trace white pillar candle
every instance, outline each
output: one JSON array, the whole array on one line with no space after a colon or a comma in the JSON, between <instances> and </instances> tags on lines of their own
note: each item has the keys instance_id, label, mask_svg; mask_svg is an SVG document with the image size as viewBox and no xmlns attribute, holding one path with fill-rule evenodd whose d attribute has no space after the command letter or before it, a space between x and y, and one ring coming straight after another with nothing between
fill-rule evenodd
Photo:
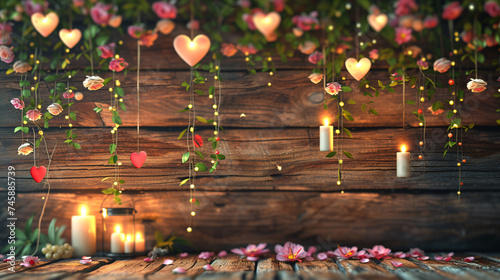
<instances>
[{"instance_id":1,"label":"white pillar candle","mask_svg":"<svg viewBox=\"0 0 500 280\"><path fill-rule=\"evenodd\" d=\"M115 232L111 234L111 253L123 253L124 251L124 245L125 237L123 233L121 233L121 228L118 224L115 228Z\"/></svg>"},{"instance_id":2,"label":"white pillar candle","mask_svg":"<svg viewBox=\"0 0 500 280\"><path fill-rule=\"evenodd\" d=\"M81 216L72 216L71 223L71 244L74 250L74 257L90 256L95 255L96 251L96 223L95 216L86 216L86 211L85 207L81 207Z\"/></svg>"},{"instance_id":3,"label":"white pillar candle","mask_svg":"<svg viewBox=\"0 0 500 280\"><path fill-rule=\"evenodd\" d=\"M134 239L133 241L131 235L127 235L124 244L124 252L127 253L133 253L134 251Z\"/></svg>"},{"instance_id":4,"label":"white pillar candle","mask_svg":"<svg viewBox=\"0 0 500 280\"><path fill-rule=\"evenodd\" d=\"M324 125L320 127L320 151L333 151L333 126L329 126L328 119L324 119Z\"/></svg>"},{"instance_id":5,"label":"white pillar candle","mask_svg":"<svg viewBox=\"0 0 500 280\"><path fill-rule=\"evenodd\" d=\"M410 153L406 151L406 147L403 145L401 149L402 150L401 152L397 152L397 177L409 177L410 175Z\"/></svg>"},{"instance_id":6,"label":"white pillar candle","mask_svg":"<svg viewBox=\"0 0 500 280\"><path fill-rule=\"evenodd\" d=\"M145 240L142 234L138 232L136 233L135 244L135 252L145 252Z\"/></svg>"}]
</instances>

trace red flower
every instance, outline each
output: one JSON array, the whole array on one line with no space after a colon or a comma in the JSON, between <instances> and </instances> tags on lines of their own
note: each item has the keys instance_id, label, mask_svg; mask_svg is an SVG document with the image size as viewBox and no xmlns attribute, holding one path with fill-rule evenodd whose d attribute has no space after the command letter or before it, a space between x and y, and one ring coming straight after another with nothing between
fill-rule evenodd
<instances>
[{"instance_id":1,"label":"red flower","mask_svg":"<svg viewBox=\"0 0 500 280\"><path fill-rule=\"evenodd\" d=\"M111 43L107 45L99 46L98 48L101 52L101 58L105 59L108 58L112 58L114 55L114 53L116 45L115 43Z\"/></svg>"},{"instance_id":2,"label":"red flower","mask_svg":"<svg viewBox=\"0 0 500 280\"><path fill-rule=\"evenodd\" d=\"M120 72L124 70L128 65L128 63L122 58L118 58L120 59L112 59L110 63L109 64L109 70L116 71L116 72Z\"/></svg>"},{"instance_id":3,"label":"red flower","mask_svg":"<svg viewBox=\"0 0 500 280\"><path fill-rule=\"evenodd\" d=\"M496 17L500 16L500 8L499 4L494 1L487 1L484 5L484 10L492 17Z\"/></svg>"},{"instance_id":4,"label":"red flower","mask_svg":"<svg viewBox=\"0 0 500 280\"><path fill-rule=\"evenodd\" d=\"M418 6L415 1L416 0L398 0L395 4L395 13L397 16L401 16L410 14L413 10L414 11L418 10Z\"/></svg>"},{"instance_id":5,"label":"red flower","mask_svg":"<svg viewBox=\"0 0 500 280\"><path fill-rule=\"evenodd\" d=\"M139 43L142 46L150 47L154 44L153 43L158 37L157 33L150 30L141 35Z\"/></svg>"},{"instance_id":6,"label":"red flower","mask_svg":"<svg viewBox=\"0 0 500 280\"><path fill-rule=\"evenodd\" d=\"M438 19L436 15L431 15L433 16L427 16L424 21L424 27L428 29L435 28L438 24L439 23Z\"/></svg>"},{"instance_id":7,"label":"red flower","mask_svg":"<svg viewBox=\"0 0 500 280\"><path fill-rule=\"evenodd\" d=\"M49 4L47 1L43 1L43 4L39 3L42 1L25 0L27 1L23 1L24 9L29 16L33 15L35 13L40 12L38 13L43 13L46 11L47 11Z\"/></svg>"},{"instance_id":8,"label":"red flower","mask_svg":"<svg viewBox=\"0 0 500 280\"><path fill-rule=\"evenodd\" d=\"M320 62L323 58L323 56L322 52L316 51L309 55L308 61L311 63L316 64Z\"/></svg>"},{"instance_id":9,"label":"red flower","mask_svg":"<svg viewBox=\"0 0 500 280\"><path fill-rule=\"evenodd\" d=\"M231 57L235 55L237 53L237 49L235 45L231 43L222 43L221 49L221 53L227 57Z\"/></svg>"},{"instance_id":10,"label":"red flower","mask_svg":"<svg viewBox=\"0 0 500 280\"><path fill-rule=\"evenodd\" d=\"M299 16L295 16L292 18L292 22L299 28L305 31L308 31L312 29L319 29L319 22L317 18L319 14L315 11L307 15L304 14Z\"/></svg>"},{"instance_id":11,"label":"red flower","mask_svg":"<svg viewBox=\"0 0 500 280\"><path fill-rule=\"evenodd\" d=\"M242 45L238 44L237 47L237 49L244 53L246 55L255 54L259 51L251 44L247 45Z\"/></svg>"},{"instance_id":12,"label":"red flower","mask_svg":"<svg viewBox=\"0 0 500 280\"><path fill-rule=\"evenodd\" d=\"M197 135L195 135L193 141L194 146L198 148L201 148L203 145L203 140L201 136Z\"/></svg>"},{"instance_id":13,"label":"red flower","mask_svg":"<svg viewBox=\"0 0 500 280\"><path fill-rule=\"evenodd\" d=\"M175 19L177 14L177 10L175 6L169 3L163 2L164 1L153 2L152 7L153 11L157 14L157 16L163 19Z\"/></svg>"},{"instance_id":14,"label":"red flower","mask_svg":"<svg viewBox=\"0 0 500 280\"><path fill-rule=\"evenodd\" d=\"M104 25L108 24L109 21L112 15L112 14L109 13L109 10L113 8L113 5L109 4L105 4L98 2L95 6L91 8L90 13L90 14L92 18L95 23L100 25Z\"/></svg>"},{"instance_id":15,"label":"red flower","mask_svg":"<svg viewBox=\"0 0 500 280\"><path fill-rule=\"evenodd\" d=\"M459 17L461 14L463 10L463 8L458 1L454 1L444 6L444 10L442 14L443 19L449 20L453 20Z\"/></svg>"},{"instance_id":16,"label":"red flower","mask_svg":"<svg viewBox=\"0 0 500 280\"><path fill-rule=\"evenodd\" d=\"M277 12L281 12L283 11L285 7L284 0L273 0L274 10Z\"/></svg>"},{"instance_id":17,"label":"red flower","mask_svg":"<svg viewBox=\"0 0 500 280\"><path fill-rule=\"evenodd\" d=\"M384 259L388 257L391 251L392 250L381 245L377 245L370 249L366 249L371 255L377 259Z\"/></svg>"},{"instance_id":18,"label":"red flower","mask_svg":"<svg viewBox=\"0 0 500 280\"><path fill-rule=\"evenodd\" d=\"M145 32L143 27L139 25L131 25L133 26L129 26L127 31L130 36L136 39L139 39L142 35Z\"/></svg>"}]
</instances>

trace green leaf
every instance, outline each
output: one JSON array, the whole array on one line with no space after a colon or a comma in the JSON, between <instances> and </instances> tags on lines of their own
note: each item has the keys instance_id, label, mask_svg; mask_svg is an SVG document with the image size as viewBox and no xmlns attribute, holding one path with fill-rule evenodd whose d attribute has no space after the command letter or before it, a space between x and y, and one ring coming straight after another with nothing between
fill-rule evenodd
<instances>
[{"instance_id":1,"label":"green leaf","mask_svg":"<svg viewBox=\"0 0 500 280\"><path fill-rule=\"evenodd\" d=\"M351 153L346 151L343 151L343 152L348 158L353 159L353 157Z\"/></svg>"},{"instance_id":2,"label":"green leaf","mask_svg":"<svg viewBox=\"0 0 500 280\"><path fill-rule=\"evenodd\" d=\"M416 105L416 102L411 100L407 100L406 103L412 105Z\"/></svg>"},{"instance_id":3,"label":"green leaf","mask_svg":"<svg viewBox=\"0 0 500 280\"><path fill-rule=\"evenodd\" d=\"M109 146L109 150L110 154L113 154L115 152L116 148L116 144L112 144Z\"/></svg>"},{"instance_id":4,"label":"green leaf","mask_svg":"<svg viewBox=\"0 0 500 280\"><path fill-rule=\"evenodd\" d=\"M343 128L345 134L351 138L352 138L352 134L351 134L350 130L346 129L348 128Z\"/></svg>"},{"instance_id":5,"label":"green leaf","mask_svg":"<svg viewBox=\"0 0 500 280\"><path fill-rule=\"evenodd\" d=\"M51 74L53 75L49 75L44 78L44 81L48 82L52 82L57 80L59 77L59 75L55 74Z\"/></svg>"},{"instance_id":6,"label":"green leaf","mask_svg":"<svg viewBox=\"0 0 500 280\"><path fill-rule=\"evenodd\" d=\"M102 193L110 195L110 194L114 194L115 190L114 188L109 188L107 189L102 191Z\"/></svg>"},{"instance_id":7,"label":"green leaf","mask_svg":"<svg viewBox=\"0 0 500 280\"><path fill-rule=\"evenodd\" d=\"M73 142L73 147L76 149L81 149L81 145L75 142Z\"/></svg>"},{"instance_id":8,"label":"green leaf","mask_svg":"<svg viewBox=\"0 0 500 280\"><path fill-rule=\"evenodd\" d=\"M378 112L374 109L369 109L369 112L374 115L378 115Z\"/></svg>"},{"instance_id":9,"label":"green leaf","mask_svg":"<svg viewBox=\"0 0 500 280\"><path fill-rule=\"evenodd\" d=\"M55 226L56 220L54 217L50 223L48 229L48 236L50 241L53 242L55 239ZM52 244L55 245L57 244Z\"/></svg>"},{"instance_id":10,"label":"green leaf","mask_svg":"<svg viewBox=\"0 0 500 280\"><path fill-rule=\"evenodd\" d=\"M198 163L194 165L196 166L194 167L198 167L198 171L206 171L208 170L206 165L203 163Z\"/></svg>"},{"instance_id":11,"label":"green leaf","mask_svg":"<svg viewBox=\"0 0 500 280\"><path fill-rule=\"evenodd\" d=\"M500 119L498 119L497 118L496 123L500 125Z\"/></svg>"},{"instance_id":12,"label":"green leaf","mask_svg":"<svg viewBox=\"0 0 500 280\"><path fill-rule=\"evenodd\" d=\"M11 68L6 71L6 75L8 75L14 72L15 71Z\"/></svg>"},{"instance_id":13,"label":"green leaf","mask_svg":"<svg viewBox=\"0 0 500 280\"><path fill-rule=\"evenodd\" d=\"M24 239L28 238L31 234L32 223L34 218L34 215L32 215L27 221L24 228L25 237L27 237Z\"/></svg>"},{"instance_id":14,"label":"green leaf","mask_svg":"<svg viewBox=\"0 0 500 280\"><path fill-rule=\"evenodd\" d=\"M384 87L384 84L379 80L378 79L378 84L380 87Z\"/></svg>"},{"instance_id":15,"label":"green leaf","mask_svg":"<svg viewBox=\"0 0 500 280\"><path fill-rule=\"evenodd\" d=\"M121 125L122 123L120 116L116 115L112 117L112 121L116 124Z\"/></svg>"},{"instance_id":16,"label":"green leaf","mask_svg":"<svg viewBox=\"0 0 500 280\"><path fill-rule=\"evenodd\" d=\"M69 117L73 120L75 121L76 120L76 116L75 112L70 112Z\"/></svg>"},{"instance_id":17,"label":"green leaf","mask_svg":"<svg viewBox=\"0 0 500 280\"><path fill-rule=\"evenodd\" d=\"M27 98L31 96L31 91L28 89L23 89L22 92L23 97Z\"/></svg>"},{"instance_id":18,"label":"green leaf","mask_svg":"<svg viewBox=\"0 0 500 280\"><path fill-rule=\"evenodd\" d=\"M123 88L119 87L115 87L114 92L115 90L115 93L119 95L121 97L122 97L124 96L124 92Z\"/></svg>"},{"instance_id":19,"label":"green leaf","mask_svg":"<svg viewBox=\"0 0 500 280\"><path fill-rule=\"evenodd\" d=\"M119 105L122 111L126 111L126 107L124 103L122 102L120 102Z\"/></svg>"},{"instance_id":20,"label":"green leaf","mask_svg":"<svg viewBox=\"0 0 500 280\"><path fill-rule=\"evenodd\" d=\"M195 90L195 92L199 95L205 95L205 93L201 90Z\"/></svg>"},{"instance_id":21,"label":"green leaf","mask_svg":"<svg viewBox=\"0 0 500 280\"><path fill-rule=\"evenodd\" d=\"M102 108L96 107L93 109L96 113L100 113L102 110Z\"/></svg>"},{"instance_id":22,"label":"green leaf","mask_svg":"<svg viewBox=\"0 0 500 280\"><path fill-rule=\"evenodd\" d=\"M109 77L105 79L104 78L103 85L107 85L113 78L111 77Z\"/></svg>"},{"instance_id":23,"label":"green leaf","mask_svg":"<svg viewBox=\"0 0 500 280\"><path fill-rule=\"evenodd\" d=\"M199 157L203 160L204 158L203 154L199 151L197 149L195 152L198 156Z\"/></svg>"},{"instance_id":24,"label":"green leaf","mask_svg":"<svg viewBox=\"0 0 500 280\"><path fill-rule=\"evenodd\" d=\"M213 95L215 88L212 86L210 86L209 89L209 95Z\"/></svg>"},{"instance_id":25,"label":"green leaf","mask_svg":"<svg viewBox=\"0 0 500 280\"><path fill-rule=\"evenodd\" d=\"M352 88L348 86L342 86L341 89L343 92L348 92L352 91Z\"/></svg>"},{"instance_id":26,"label":"green leaf","mask_svg":"<svg viewBox=\"0 0 500 280\"><path fill-rule=\"evenodd\" d=\"M351 99L347 101L347 103L352 105L356 104L356 101Z\"/></svg>"},{"instance_id":27,"label":"green leaf","mask_svg":"<svg viewBox=\"0 0 500 280\"><path fill-rule=\"evenodd\" d=\"M188 161L190 156L190 152L187 152L183 154L182 157L182 163L184 163Z\"/></svg>"},{"instance_id":28,"label":"green leaf","mask_svg":"<svg viewBox=\"0 0 500 280\"><path fill-rule=\"evenodd\" d=\"M208 123L208 121L204 118L200 116L196 116L196 120L197 120L204 123Z\"/></svg>"},{"instance_id":29,"label":"green leaf","mask_svg":"<svg viewBox=\"0 0 500 280\"><path fill-rule=\"evenodd\" d=\"M331 158L335 156L337 153L338 152L334 151L329 153L325 156L328 158Z\"/></svg>"},{"instance_id":30,"label":"green leaf","mask_svg":"<svg viewBox=\"0 0 500 280\"><path fill-rule=\"evenodd\" d=\"M179 134L178 139L179 140L182 138L187 131L187 129L185 129Z\"/></svg>"},{"instance_id":31,"label":"green leaf","mask_svg":"<svg viewBox=\"0 0 500 280\"><path fill-rule=\"evenodd\" d=\"M187 179L182 180L180 184L178 185L181 186L190 180L188 179L190 178L185 178Z\"/></svg>"},{"instance_id":32,"label":"green leaf","mask_svg":"<svg viewBox=\"0 0 500 280\"><path fill-rule=\"evenodd\" d=\"M226 159L225 155L220 154L218 155L217 156L218 160L225 160Z\"/></svg>"},{"instance_id":33,"label":"green leaf","mask_svg":"<svg viewBox=\"0 0 500 280\"><path fill-rule=\"evenodd\" d=\"M116 162L115 157L117 156L115 155L114 155L110 157L108 161L108 164L115 164Z\"/></svg>"}]
</instances>

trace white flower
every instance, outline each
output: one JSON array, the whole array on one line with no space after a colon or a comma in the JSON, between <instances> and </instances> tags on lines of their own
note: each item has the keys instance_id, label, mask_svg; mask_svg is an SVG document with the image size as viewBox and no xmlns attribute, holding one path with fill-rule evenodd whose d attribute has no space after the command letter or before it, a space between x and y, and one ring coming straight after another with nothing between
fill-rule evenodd
<instances>
[{"instance_id":1,"label":"white flower","mask_svg":"<svg viewBox=\"0 0 500 280\"><path fill-rule=\"evenodd\" d=\"M18 149L18 155L28 155L33 152L33 148L32 148L30 143L24 143L26 144L22 144Z\"/></svg>"},{"instance_id":2,"label":"white flower","mask_svg":"<svg viewBox=\"0 0 500 280\"><path fill-rule=\"evenodd\" d=\"M467 83L467 88L473 92L475 93L482 92L485 90L486 90L486 86L487 84L484 80L480 79L470 79L472 80Z\"/></svg>"},{"instance_id":3,"label":"white flower","mask_svg":"<svg viewBox=\"0 0 500 280\"><path fill-rule=\"evenodd\" d=\"M323 74L317 73L312 73L309 77L309 78L313 83L318 84L323 78Z\"/></svg>"},{"instance_id":4,"label":"white flower","mask_svg":"<svg viewBox=\"0 0 500 280\"><path fill-rule=\"evenodd\" d=\"M105 80L98 76L87 76L86 80L83 83L84 87L88 88L90 90L97 90L103 87L104 85L103 83L104 81Z\"/></svg>"}]
</instances>

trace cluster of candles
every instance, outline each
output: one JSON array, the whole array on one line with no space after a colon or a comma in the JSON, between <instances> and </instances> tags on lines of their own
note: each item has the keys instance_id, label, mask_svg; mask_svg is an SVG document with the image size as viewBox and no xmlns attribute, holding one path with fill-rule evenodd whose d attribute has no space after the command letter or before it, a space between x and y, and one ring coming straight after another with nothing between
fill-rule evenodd
<instances>
[{"instance_id":1,"label":"cluster of candles","mask_svg":"<svg viewBox=\"0 0 500 280\"><path fill-rule=\"evenodd\" d=\"M143 237L140 232L136 232L135 239L132 238L134 234L126 234L121 232L121 226L116 224L115 230L111 235L111 253L124 253L145 252L145 241Z\"/></svg>"}]
</instances>

